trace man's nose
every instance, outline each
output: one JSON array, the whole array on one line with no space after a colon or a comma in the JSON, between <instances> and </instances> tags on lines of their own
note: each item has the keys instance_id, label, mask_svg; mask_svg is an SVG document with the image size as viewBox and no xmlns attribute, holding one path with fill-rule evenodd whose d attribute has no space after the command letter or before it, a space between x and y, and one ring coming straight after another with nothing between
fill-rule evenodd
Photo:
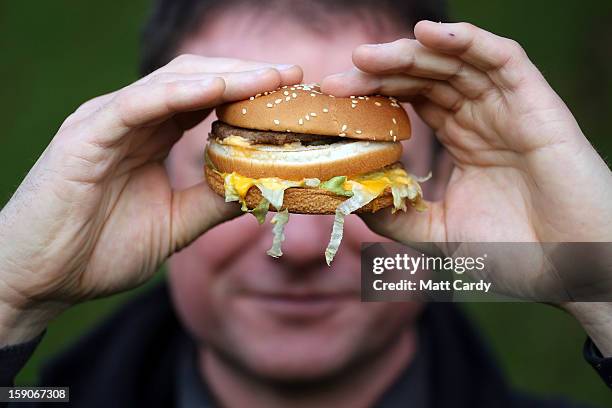
<instances>
[{"instance_id":1,"label":"man's nose","mask_svg":"<svg viewBox=\"0 0 612 408\"><path fill-rule=\"evenodd\" d=\"M285 240L283 244L283 260L291 263L300 264L304 264L317 261L324 262L324 252L329 240L330 235L333 222L333 216L315 216L296 214L291 214L285 230Z\"/></svg>"}]
</instances>

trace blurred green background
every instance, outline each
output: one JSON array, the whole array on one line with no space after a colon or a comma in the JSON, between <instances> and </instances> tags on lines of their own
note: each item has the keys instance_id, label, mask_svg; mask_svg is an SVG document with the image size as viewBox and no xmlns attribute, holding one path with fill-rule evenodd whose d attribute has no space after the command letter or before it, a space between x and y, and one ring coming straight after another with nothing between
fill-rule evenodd
<instances>
[{"instance_id":1,"label":"blurred green background","mask_svg":"<svg viewBox=\"0 0 612 408\"><path fill-rule=\"evenodd\" d=\"M0 205L6 202L66 116L85 100L120 87L137 78L138 36L141 23L147 11L148 0L90 2L61 0L32 2L0 1L0 73L4 83L0 87L0 118L3 125L0 147ZM552 85L572 109L583 129L601 154L607 159L612 151L612 45L612 1L524 1L450 0L452 19L469 21L502 35L514 38L521 43ZM469 304L464 307L482 329L512 382L523 390L566 396L600 406L612 406L612 395L582 358L581 349L585 336L581 329L570 317L550 307L532 304ZM75 307L52 324L44 341L18 379L19 384L30 384L36 381L37 370L45 359L67 345L133 294L129 293Z\"/></svg>"}]
</instances>

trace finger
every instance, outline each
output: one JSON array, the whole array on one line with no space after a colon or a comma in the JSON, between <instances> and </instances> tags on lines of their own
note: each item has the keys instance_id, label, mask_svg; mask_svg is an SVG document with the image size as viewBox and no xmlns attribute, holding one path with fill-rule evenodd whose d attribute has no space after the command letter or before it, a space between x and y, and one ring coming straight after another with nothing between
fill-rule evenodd
<instances>
[{"instance_id":1,"label":"finger","mask_svg":"<svg viewBox=\"0 0 612 408\"><path fill-rule=\"evenodd\" d=\"M244 63L244 68L251 68L253 69L240 72L215 72L211 74L207 72L200 72L185 70L185 73L161 71L159 70L147 76L142 78L134 83L117 91L96 97L84 103L71 115L65 120L60 129L75 123L87 117L105 105L115 97L117 93L128 88L143 85L149 83L167 83L182 80L205 80L211 77L221 77L227 82L237 77L245 71L255 73L259 70L265 71L267 69L274 70L278 72L279 79L278 86L290 85L301 82L303 73L300 67L295 65L280 64L250 63ZM242 93L244 98L249 97L254 94L248 94L250 88L244 88L245 92ZM192 123L188 128L194 125L194 121L190 119L187 123ZM227 95L238 92L232 92L231 87ZM195 115L188 115L192 117Z\"/></svg>"},{"instance_id":2,"label":"finger","mask_svg":"<svg viewBox=\"0 0 612 408\"><path fill-rule=\"evenodd\" d=\"M376 75L365 73L357 69L353 69L340 74L329 76L322 81L321 87L323 92L341 96L379 94L392 96L409 101L418 96L422 96L446 109L455 111L460 109L465 99L463 95L447 83L442 81L420 78L400 74Z\"/></svg>"},{"instance_id":3,"label":"finger","mask_svg":"<svg viewBox=\"0 0 612 408\"><path fill-rule=\"evenodd\" d=\"M294 64L282 64L226 58L222 58L208 57L190 54L184 54L175 58L167 64L136 82L146 82L151 77L165 73L177 73L188 74L195 73L214 74L218 72L231 72L252 71L261 69L270 68L277 70L281 75L281 81L284 85L298 83L301 81L303 73L301 68Z\"/></svg>"},{"instance_id":4,"label":"finger","mask_svg":"<svg viewBox=\"0 0 612 408\"><path fill-rule=\"evenodd\" d=\"M408 245L421 242L445 242L445 231L443 211L443 206L441 202L427 203L428 207L427 211L422 212L418 212L410 208L405 212L398 212L394 214L386 210L380 211L374 214L364 214L360 215L365 222L372 231L401 243Z\"/></svg>"},{"instance_id":5,"label":"finger","mask_svg":"<svg viewBox=\"0 0 612 408\"><path fill-rule=\"evenodd\" d=\"M489 77L484 73L456 57L448 55L426 48L416 40L406 39L400 39L390 43L371 45L367 43L356 48L353 53L353 62L357 68L365 72L373 74L408 74L416 77L447 81L460 92L471 98L476 98L495 86Z\"/></svg>"},{"instance_id":6,"label":"finger","mask_svg":"<svg viewBox=\"0 0 612 408\"><path fill-rule=\"evenodd\" d=\"M486 73L496 85L508 90L513 90L526 78L540 75L536 67L531 63L522 47L514 40L498 36L468 23L436 23L429 21L420 21L415 27L414 32L417 40L427 47L455 56Z\"/></svg>"},{"instance_id":7,"label":"finger","mask_svg":"<svg viewBox=\"0 0 612 408\"><path fill-rule=\"evenodd\" d=\"M188 80L163 83L145 84L127 88L118 93L105 107L95 112L92 118L82 121L87 128L87 134L91 141L102 146L112 145L122 139L131 129L159 123L178 113L197 111L205 111L228 101L244 99L257 93L278 88L280 81L278 71L270 68L256 71L246 72L238 74L226 83L222 78L208 76L201 80Z\"/></svg>"},{"instance_id":8,"label":"finger","mask_svg":"<svg viewBox=\"0 0 612 408\"><path fill-rule=\"evenodd\" d=\"M228 100L233 100L246 99L258 93L261 89L258 83L254 83L252 77L257 76L264 77L260 80L269 81L276 87L285 85L280 72L272 68L263 68L255 70L236 72L217 72L213 74L199 73L182 74L178 73L163 73L151 78L146 84L151 84L168 83L180 81L191 81L204 80L213 76L224 79L226 85L224 95Z\"/></svg>"},{"instance_id":9,"label":"finger","mask_svg":"<svg viewBox=\"0 0 612 408\"><path fill-rule=\"evenodd\" d=\"M182 191L173 192L172 220L171 225L171 243L170 254L183 248L209 229L220 223L242 214L239 204L233 203L227 203L219 196L212 191L205 181Z\"/></svg>"},{"instance_id":10,"label":"finger","mask_svg":"<svg viewBox=\"0 0 612 408\"><path fill-rule=\"evenodd\" d=\"M60 130L64 129L65 127L73 125L83 119L91 115L91 114L105 105L114 97L117 91L114 92L98 96L87 101L82 104L71 114L67 117L61 125L59 129Z\"/></svg>"},{"instance_id":11,"label":"finger","mask_svg":"<svg viewBox=\"0 0 612 408\"><path fill-rule=\"evenodd\" d=\"M453 113L426 99L422 99L411 102L411 104L414 110L421 119L432 129L439 135L438 131L444 127L445 122Z\"/></svg>"}]
</instances>

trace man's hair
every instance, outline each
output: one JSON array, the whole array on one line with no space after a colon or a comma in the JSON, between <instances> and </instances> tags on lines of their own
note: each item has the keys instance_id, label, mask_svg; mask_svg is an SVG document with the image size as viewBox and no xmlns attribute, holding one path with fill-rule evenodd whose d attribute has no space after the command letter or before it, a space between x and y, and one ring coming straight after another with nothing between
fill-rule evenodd
<instances>
[{"instance_id":1,"label":"man's hair","mask_svg":"<svg viewBox=\"0 0 612 408\"><path fill-rule=\"evenodd\" d=\"M419 20L447 21L446 8L446 0L262 0L248 2L244 0L154 0L153 6L142 32L140 70L143 75L151 72L167 63L174 55L181 41L213 12L221 8L225 8L235 5L249 4L258 9L267 6L284 4L295 16L304 15L311 17L314 11L332 12L362 10L374 10L386 14L402 27L410 31ZM303 19L305 25L317 22L316 18Z\"/></svg>"}]
</instances>

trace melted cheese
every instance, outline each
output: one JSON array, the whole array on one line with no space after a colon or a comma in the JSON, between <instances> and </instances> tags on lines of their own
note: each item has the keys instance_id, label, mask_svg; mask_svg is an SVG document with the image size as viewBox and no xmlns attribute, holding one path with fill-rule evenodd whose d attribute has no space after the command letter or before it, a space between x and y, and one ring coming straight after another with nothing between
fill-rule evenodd
<instances>
[{"instance_id":1,"label":"melted cheese","mask_svg":"<svg viewBox=\"0 0 612 408\"><path fill-rule=\"evenodd\" d=\"M253 153L250 151L257 150L257 146L263 146L261 144L255 145L247 139L240 136L235 135L231 135L222 139L216 139L218 143L234 147L237 152L245 157L250 157ZM304 147L300 141L293 141L295 142L285 143L276 147L279 149L285 150L298 149Z\"/></svg>"},{"instance_id":2,"label":"melted cheese","mask_svg":"<svg viewBox=\"0 0 612 408\"><path fill-rule=\"evenodd\" d=\"M357 210L382 194L390 187L393 197L394 212L400 209L406 211L406 200L419 211L423 211L427 208L422 199L422 193L418 182L426 179L414 178L401 168L394 168L386 170L376 171L348 178L341 186L346 190L352 191L353 195L337 207L331 238L325 253L327 264L331 263L340 244L345 216ZM245 198L250 188L256 186L262 193L266 207L266 213L268 203L273 205L277 210L277 217L281 212L284 190L293 187L299 187L303 188L316 187L320 184L319 179L304 179L300 181L291 181L273 177L255 179L232 173L227 174L219 173L225 180L226 201L240 201L243 206L243 211L248 211L246 205ZM274 246L268 253L272 256L281 256L280 244L284 238L283 231L287 218L283 218L281 224L275 230ZM286 208L283 214L287 215Z\"/></svg>"},{"instance_id":3,"label":"melted cheese","mask_svg":"<svg viewBox=\"0 0 612 408\"><path fill-rule=\"evenodd\" d=\"M251 178L240 175L234 172L228 174L220 173L224 179L225 183L229 183L234 189L242 201L244 200L250 188L256 185L260 185L268 189L275 191L285 190L289 187L303 187L305 184L307 179L303 179L302 181L289 181L274 177L266 178Z\"/></svg>"},{"instance_id":4,"label":"melted cheese","mask_svg":"<svg viewBox=\"0 0 612 408\"><path fill-rule=\"evenodd\" d=\"M251 144L249 140L240 136L232 135L229 136L223 139L219 139L218 142L222 144L238 147L250 148Z\"/></svg>"},{"instance_id":5,"label":"melted cheese","mask_svg":"<svg viewBox=\"0 0 612 408\"><path fill-rule=\"evenodd\" d=\"M242 176L234 172L228 175L223 175L226 183L230 183L237 193L243 201L249 189L254 186L257 180L252 178Z\"/></svg>"},{"instance_id":6,"label":"melted cheese","mask_svg":"<svg viewBox=\"0 0 612 408\"><path fill-rule=\"evenodd\" d=\"M343 184L343 188L352 191L353 187L353 183L358 183L364 187L367 191L378 196L380 195L388 188L399 185L412 185L416 183L403 168L395 168L382 171L377 171L355 176L350 178ZM224 179L231 184L242 200L245 198L249 189L257 184L260 184L271 190L282 190L286 189L287 183L296 184L296 187L308 187L305 179L295 182L290 182L276 177L262 178L257 179L243 176L235 173L228 174L221 174Z\"/></svg>"},{"instance_id":7,"label":"melted cheese","mask_svg":"<svg viewBox=\"0 0 612 408\"><path fill-rule=\"evenodd\" d=\"M364 187L369 192L378 196L383 193L385 189L400 185L410 185L414 183L414 181L403 168L395 168L382 171L376 171L352 177L344 183L343 187L347 190L353 190L353 183L358 183Z\"/></svg>"}]
</instances>

